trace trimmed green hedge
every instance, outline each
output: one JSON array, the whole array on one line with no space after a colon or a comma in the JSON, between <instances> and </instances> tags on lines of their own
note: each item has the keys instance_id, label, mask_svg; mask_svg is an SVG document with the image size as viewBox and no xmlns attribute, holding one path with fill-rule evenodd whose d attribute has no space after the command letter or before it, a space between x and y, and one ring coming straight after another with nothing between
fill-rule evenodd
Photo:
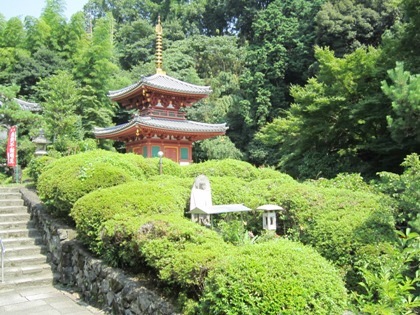
<instances>
[{"instance_id":1,"label":"trimmed green hedge","mask_svg":"<svg viewBox=\"0 0 420 315\"><path fill-rule=\"evenodd\" d=\"M162 175L177 176L182 176L182 168L184 168L177 163L167 158L162 158ZM156 175L160 173L160 163L159 165L160 159L158 158L146 158L144 161L152 171L151 173L146 173L147 177Z\"/></svg>"},{"instance_id":2,"label":"trimmed green hedge","mask_svg":"<svg viewBox=\"0 0 420 315\"><path fill-rule=\"evenodd\" d=\"M366 186L361 187L359 176L347 175L334 180L300 184L288 176L271 169L258 169L247 163L233 160L213 161L182 167L167 159L163 159L163 175L159 175L159 158L148 159L132 154L125 155L98 150L60 159L44 167L38 182L38 190L41 198L56 213L67 217L70 210L82 241L113 265L132 268L143 267L156 273L160 280L175 291L198 300L206 292L198 304L190 303L187 313L218 314L340 314L346 299L342 284L333 268L311 250L301 245L281 240L258 245L238 247L225 243L219 235L184 218L189 207L190 193L195 177L203 173L210 178L214 205L242 203L252 209L264 204L279 204L286 210L278 215L278 230L288 238L310 245L348 275L349 287L354 287L358 276L349 272L355 262L368 260L359 249L371 245L395 241L393 210L387 198L369 192ZM251 213L243 216L255 233L262 230L260 214Z\"/></svg>"},{"instance_id":3,"label":"trimmed green hedge","mask_svg":"<svg viewBox=\"0 0 420 315\"><path fill-rule=\"evenodd\" d=\"M330 179L322 178L315 180L306 180L304 184L313 185L317 187L330 188L335 188L346 189L354 191L358 191L375 193L376 192L374 187L365 182L363 178L360 174L356 174L340 173L334 178Z\"/></svg>"},{"instance_id":4,"label":"trimmed green hedge","mask_svg":"<svg viewBox=\"0 0 420 315\"><path fill-rule=\"evenodd\" d=\"M202 297L199 302L199 314L212 315L220 314L239 315L270 314L294 315L321 314L343 314L346 306L346 292L343 282L334 267L318 254L315 250L287 240L281 239L276 241L239 247L236 255L228 255L224 260L220 261L216 268L210 272L205 284L205 289Z\"/></svg>"},{"instance_id":5,"label":"trimmed green hedge","mask_svg":"<svg viewBox=\"0 0 420 315\"><path fill-rule=\"evenodd\" d=\"M39 176L42 174L46 167L54 161L55 161L55 158L47 156L40 156L42 157L37 157L31 160L29 164L28 163L29 174L33 180L35 185L37 184Z\"/></svg>"},{"instance_id":6,"label":"trimmed green hedge","mask_svg":"<svg viewBox=\"0 0 420 315\"><path fill-rule=\"evenodd\" d=\"M131 154L122 154L100 150L95 150L58 159L47 166L39 178L37 186L39 196L53 213L65 217L68 215L73 205L79 198L92 191L99 189L118 185L130 181L138 179L144 179L147 174L156 174L142 156Z\"/></svg>"},{"instance_id":7,"label":"trimmed green hedge","mask_svg":"<svg viewBox=\"0 0 420 315\"><path fill-rule=\"evenodd\" d=\"M313 246L325 257L341 267L350 265L354 258L354 253L360 246L382 242L391 242L395 241L393 209L387 201L380 195L364 192L357 192L345 189L321 188L303 184L279 184L269 181L254 181L252 191L261 196L261 200L280 205L286 210L281 216L282 220L278 223L282 232L287 234L291 237Z\"/></svg>"},{"instance_id":8,"label":"trimmed green hedge","mask_svg":"<svg viewBox=\"0 0 420 315\"><path fill-rule=\"evenodd\" d=\"M244 179L250 181L258 177L258 169L246 162L230 159L226 159L222 160L211 160L201 163L196 163L186 166L182 168L184 177L194 178L202 174L206 175L208 177L235 177Z\"/></svg>"},{"instance_id":9,"label":"trimmed green hedge","mask_svg":"<svg viewBox=\"0 0 420 315\"><path fill-rule=\"evenodd\" d=\"M80 239L93 251L99 253L101 249L100 232L102 224L117 214L121 214L125 216L133 216L146 215L162 213L167 214L172 213L176 214L179 218L183 217L190 194L190 189L169 180L161 181L154 180L146 182L133 182L95 191L79 199L75 204L71 212L71 216L75 222Z\"/></svg>"},{"instance_id":10,"label":"trimmed green hedge","mask_svg":"<svg viewBox=\"0 0 420 315\"><path fill-rule=\"evenodd\" d=\"M165 283L176 287L190 295L197 297L202 291L204 280L209 270L213 269L217 261L227 253L235 250L232 245L226 244L217 233L172 213L167 215L159 214L136 216L121 214L117 214L111 219L105 222L101 233L103 248L102 254L114 263L133 267L132 262L138 266L142 265L153 269L161 280ZM125 253L116 260L115 253Z\"/></svg>"}]
</instances>

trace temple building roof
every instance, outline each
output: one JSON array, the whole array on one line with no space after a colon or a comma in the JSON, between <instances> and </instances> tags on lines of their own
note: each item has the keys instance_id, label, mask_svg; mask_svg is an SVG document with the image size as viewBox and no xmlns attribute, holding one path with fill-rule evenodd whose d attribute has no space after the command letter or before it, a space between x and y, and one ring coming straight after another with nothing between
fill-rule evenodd
<instances>
[{"instance_id":1,"label":"temple building roof","mask_svg":"<svg viewBox=\"0 0 420 315\"><path fill-rule=\"evenodd\" d=\"M25 110L33 112L37 112L42 110L41 106L37 103L29 102L19 99L15 98L13 100L18 103L22 110ZM0 106L4 105L2 104L4 103L0 101Z\"/></svg>"},{"instance_id":2,"label":"temple building roof","mask_svg":"<svg viewBox=\"0 0 420 315\"><path fill-rule=\"evenodd\" d=\"M215 136L224 134L228 128L225 123L223 124L210 124L197 122L186 120L174 120L150 117L148 116L135 116L130 122L112 127L100 128L95 128L94 131L96 138L110 138L122 136L126 134L131 134L134 129L152 130L156 132L161 132L165 134L174 134L191 135L199 139L203 137L199 135L206 135L205 138L209 135Z\"/></svg>"},{"instance_id":3,"label":"temple building roof","mask_svg":"<svg viewBox=\"0 0 420 315\"><path fill-rule=\"evenodd\" d=\"M20 99L14 98L14 102L15 101L18 103L22 110L26 110L34 112L39 111L43 110L42 109L40 105L38 103L28 102Z\"/></svg>"},{"instance_id":4,"label":"temple building roof","mask_svg":"<svg viewBox=\"0 0 420 315\"><path fill-rule=\"evenodd\" d=\"M146 77L142 77L140 81L122 89L113 91L109 91L108 96L112 99L118 99L121 97L127 96L131 94L135 91L139 90L145 87L164 91L184 94L203 95L207 96L212 92L210 86L201 86L188 83L174 78L165 74L159 73Z\"/></svg>"}]
</instances>

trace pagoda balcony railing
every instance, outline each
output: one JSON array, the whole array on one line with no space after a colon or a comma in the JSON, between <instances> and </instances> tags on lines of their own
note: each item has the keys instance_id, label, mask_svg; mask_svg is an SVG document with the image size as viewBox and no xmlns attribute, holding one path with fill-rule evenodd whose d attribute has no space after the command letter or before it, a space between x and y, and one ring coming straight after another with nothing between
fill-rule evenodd
<instances>
[{"instance_id":1,"label":"pagoda balcony railing","mask_svg":"<svg viewBox=\"0 0 420 315\"><path fill-rule=\"evenodd\" d=\"M141 114L143 116L151 116L161 118L180 119L185 119L185 113L181 112L165 110L154 109L152 110L142 111Z\"/></svg>"}]
</instances>

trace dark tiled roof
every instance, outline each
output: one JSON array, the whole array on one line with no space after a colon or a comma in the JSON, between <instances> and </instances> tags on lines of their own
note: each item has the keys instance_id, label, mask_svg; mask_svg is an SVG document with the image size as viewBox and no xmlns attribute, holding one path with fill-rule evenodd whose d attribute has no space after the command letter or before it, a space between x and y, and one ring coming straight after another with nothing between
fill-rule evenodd
<instances>
[{"instance_id":1,"label":"dark tiled roof","mask_svg":"<svg viewBox=\"0 0 420 315\"><path fill-rule=\"evenodd\" d=\"M144 77L138 82L122 89L113 91L109 91L108 96L112 98L122 95L131 91L138 87L143 86L155 88L162 90L175 92L180 93L207 95L211 93L211 88L208 86L201 86L188 83L174 78L164 74L157 74L146 77Z\"/></svg>"},{"instance_id":2,"label":"dark tiled roof","mask_svg":"<svg viewBox=\"0 0 420 315\"><path fill-rule=\"evenodd\" d=\"M41 106L37 103L28 102L26 101L15 98L14 97L14 101L16 101L20 106L22 110L26 110L34 112L36 111L40 111L42 110Z\"/></svg>"},{"instance_id":3,"label":"dark tiled roof","mask_svg":"<svg viewBox=\"0 0 420 315\"><path fill-rule=\"evenodd\" d=\"M12 99L17 102L21 108L22 110L26 110L34 112L43 110L42 109L41 106L37 103L33 103L24 101L16 98ZM3 104L2 100L1 102L0 100L0 106L4 105Z\"/></svg>"},{"instance_id":4,"label":"dark tiled roof","mask_svg":"<svg viewBox=\"0 0 420 315\"><path fill-rule=\"evenodd\" d=\"M171 131L177 131L189 133L223 133L229 128L224 124L210 124L191 121L185 120L171 120L158 118L154 118L146 116L137 116L132 120L128 123L106 128L95 128L94 133L97 136L110 134L110 135L129 129L133 126L146 127L150 128L161 129Z\"/></svg>"}]
</instances>

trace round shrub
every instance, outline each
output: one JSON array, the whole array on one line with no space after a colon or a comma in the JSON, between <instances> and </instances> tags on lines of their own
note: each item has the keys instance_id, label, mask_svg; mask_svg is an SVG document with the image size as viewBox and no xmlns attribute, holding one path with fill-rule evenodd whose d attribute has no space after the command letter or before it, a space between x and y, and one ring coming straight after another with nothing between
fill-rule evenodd
<instances>
[{"instance_id":1,"label":"round shrub","mask_svg":"<svg viewBox=\"0 0 420 315\"><path fill-rule=\"evenodd\" d=\"M230 204L237 204L246 202L246 196L249 195L249 186L247 181L241 178L235 177L218 177L210 176L209 180L212 192L212 197L213 205Z\"/></svg>"},{"instance_id":2,"label":"round shrub","mask_svg":"<svg viewBox=\"0 0 420 315\"><path fill-rule=\"evenodd\" d=\"M229 252L233 251L234 247L225 243L217 233L190 221L175 214L161 215L163 214L143 215L134 217L119 213L105 223L101 234L104 245L104 254L108 259L123 265L129 265L134 262L137 266L142 264L154 270L161 281L168 285L177 288L176 292L181 291L191 296L197 297L202 292L204 280L209 270L215 268L218 260Z\"/></svg>"},{"instance_id":3,"label":"round shrub","mask_svg":"<svg viewBox=\"0 0 420 315\"><path fill-rule=\"evenodd\" d=\"M147 181L158 182L164 182L172 184L178 186L180 186L186 189L191 190L192 186L193 186L194 180L193 178L186 178L169 175L157 175L148 178Z\"/></svg>"},{"instance_id":4,"label":"round shrub","mask_svg":"<svg viewBox=\"0 0 420 315\"><path fill-rule=\"evenodd\" d=\"M36 185L39 177L48 165L53 162L56 159L48 156L43 156L41 157L37 157L31 160L29 164L28 163L29 175L33 180L35 185Z\"/></svg>"},{"instance_id":5,"label":"round shrub","mask_svg":"<svg viewBox=\"0 0 420 315\"><path fill-rule=\"evenodd\" d=\"M161 180L163 181L132 182L105 189L98 190L86 195L78 200L71 211L71 216L75 222L77 230L79 234L79 238L95 252L99 253L101 249L100 234L101 225L116 214L120 213L127 217L132 216L147 215L161 213L169 214L174 213L179 217L183 216L188 201L190 196L190 189L181 186L176 182Z\"/></svg>"},{"instance_id":6,"label":"round shrub","mask_svg":"<svg viewBox=\"0 0 420 315\"><path fill-rule=\"evenodd\" d=\"M258 168L257 171L257 175L258 179L265 179L274 180L277 182L288 183L292 183L296 181L289 175L284 173L280 172L270 168L268 168L262 167L264 168Z\"/></svg>"},{"instance_id":7,"label":"round shrub","mask_svg":"<svg viewBox=\"0 0 420 315\"><path fill-rule=\"evenodd\" d=\"M356 192L345 189L319 188L311 185L299 184L278 184L274 182L264 180L251 182L251 191L259 196L265 202L278 204L286 210L278 224L282 232L316 248L324 257L335 262L339 266L347 266L351 264L355 251L361 246L380 242L393 241L395 236L394 231L394 223L392 207L379 195L363 192Z\"/></svg>"},{"instance_id":8,"label":"round shrub","mask_svg":"<svg viewBox=\"0 0 420 315\"><path fill-rule=\"evenodd\" d=\"M182 166L181 166L177 163L167 158L162 158L162 175L179 176L181 176L182 172ZM160 172L160 159L158 158L147 158L146 157L145 162L152 171L153 169L153 173L147 174L149 176L158 175Z\"/></svg>"},{"instance_id":9,"label":"round shrub","mask_svg":"<svg viewBox=\"0 0 420 315\"><path fill-rule=\"evenodd\" d=\"M52 212L63 217L67 217L73 205L79 198L88 193L97 189L114 186L123 183L137 179L144 179L147 174L152 174L152 172L142 156L131 154L122 154L100 150L95 150L58 159L47 166L39 178L37 187L40 197Z\"/></svg>"},{"instance_id":10,"label":"round shrub","mask_svg":"<svg viewBox=\"0 0 420 315\"><path fill-rule=\"evenodd\" d=\"M210 160L202 163L198 163L189 165L182 168L183 176L188 177L194 178L202 174L203 174L209 177L211 176L218 177L235 177L244 179L249 181L258 178L258 171L255 167L250 164L246 162L236 160L228 159L222 160Z\"/></svg>"},{"instance_id":11,"label":"round shrub","mask_svg":"<svg viewBox=\"0 0 420 315\"><path fill-rule=\"evenodd\" d=\"M365 182L363 178L360 174L356 174L340 173L334 178L330 179L322 178L315 180L306 180L305 184L313 185L318 187L331 188L335 188L348 189L354 191L359 191L375 193L374 187Z\"/></svg>"},{"instance_id":12,"label":"round shrub","mask_svg":"<svg viewBox=\"0 0 420 315\"><path fill-rule=\"evenodd\" d=\"M320 314L343 314L346 304L346 292L343 282L334 267L318 254L315 250L287 240L281 239L265 243L239 247L235 255L228 255L210 272L206 281L203 295L199 302L199 314L213 315L220 314L240 315L269 314L295 315Z\"/></svg>"}]
</instances>

